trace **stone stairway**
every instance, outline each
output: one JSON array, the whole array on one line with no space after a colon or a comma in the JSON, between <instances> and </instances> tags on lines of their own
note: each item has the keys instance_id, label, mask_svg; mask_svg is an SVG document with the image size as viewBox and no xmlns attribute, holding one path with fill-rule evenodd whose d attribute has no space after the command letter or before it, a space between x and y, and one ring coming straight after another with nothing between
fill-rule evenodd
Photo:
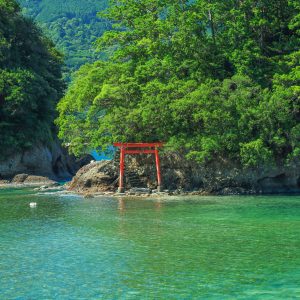
<instances>
[{"instance_id":1,"label":"stone stairway","mask_svg":"<svg viewBox=\"0 0 300 300\"><path fill-rule=\"evenodd\" d=\"M131 188L142 188L144 185L139 176L137 173L130 171L126 169L125 170L125 178L126 182L130 187Z\"/></svg>"},{"instance_id":2,"label":"stone stairway","mask_svg":"<svg viewBox=\"0 0 300 300\"><path fill-rule=\"evenodd\" d=\"M131 188L142 188L144 187L144 183L141 180L139 176L136 172L130 171L129 171L126 166L129 164L125 164L125 183ZM115 165L119 170L120 153L119 149L117 152L116 150L114 161L115 161Z\"/></svg>"}]
</instances>

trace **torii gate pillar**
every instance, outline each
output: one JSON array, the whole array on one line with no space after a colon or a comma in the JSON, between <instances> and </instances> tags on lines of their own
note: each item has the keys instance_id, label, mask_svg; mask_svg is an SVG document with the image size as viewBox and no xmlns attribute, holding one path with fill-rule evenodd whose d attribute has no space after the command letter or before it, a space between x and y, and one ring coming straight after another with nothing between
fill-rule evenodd
<instances>
[{"instance_id":1,"label":"torii gate pillar","mask_svg":"<svg viewBox=\"0 0 300 300\"><path fill-rule=\"evenodd\" d=\"M128 154L154 154L155 156L157 176L157 184L158 184L157 188L158 192L161 192L163 188L162 186L162 182L160 165L159 148L163 146L163 143L115 143L114 146L120 148L120 170L119 185L118 192L120 193L124 193L125 191L124 176L125 172L125 155Z\"/></svg>"}]
</instances>

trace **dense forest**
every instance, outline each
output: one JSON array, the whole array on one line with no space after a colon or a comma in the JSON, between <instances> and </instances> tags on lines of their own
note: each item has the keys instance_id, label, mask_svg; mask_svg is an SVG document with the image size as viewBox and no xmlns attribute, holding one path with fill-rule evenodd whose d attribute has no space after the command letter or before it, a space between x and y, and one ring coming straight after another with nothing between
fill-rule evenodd
<instances>
[{"instance_id":1,"label":"dense forest","mask_svg":"<svg viewBox=\"0 0 300 300\"><path fill-rule=\"evenodd\" d=\"M103 54L95 51L93 44L105 31L111 29L111 23L105 19L97 17L97 13L107 7L108 0L67 0L63 1L59 0L19 0L25 14L36 20L48 37L52 39L56 46L64 55L67 68L66 73L70 74L72 71L76 70L82 65L88 62L92 62L103 57Z\"/></svg>"},{"instance_id":2,"label":"dense forest","mask_svg":"<svg viewBox=\"0 0 300 300\"><path fill-rule=\"evenodd\" d=\"M108 10L100 15L115 24L113 29L106 32L97 42L98 50L111 53L108 61L100 61L83 66L77 74L66 95L58 105L60 136L65 142L71 144L71 150L77 154L93 149L103 150L116 141L163 141L167 143L167 148L179 152L200 163L233 161L247 167L290 163L300 155L300 9L300 2L296 0L246 0L240 1L198 0L192 1L172 0L113 0Z\"/></svg>"},{"instance_id":3,"label":"dense forest","mask_svg":"<svg viewBox=\"0 0 300 300\"><path fill-rule=\"evenodd\" d=\"M42 34L40 30L31 20L24 18L20 11L19 5L13 0L0 0L0 133L1 139L0 146L1 160L8 155L31 147L38 142L49 143L53 135L54 129L53 121L56 116L55 108L58 101L63 95L65 85L62 79L61 67L63 62L61 54L55 48L52 42Z\"/></svg>"}]
</instances>

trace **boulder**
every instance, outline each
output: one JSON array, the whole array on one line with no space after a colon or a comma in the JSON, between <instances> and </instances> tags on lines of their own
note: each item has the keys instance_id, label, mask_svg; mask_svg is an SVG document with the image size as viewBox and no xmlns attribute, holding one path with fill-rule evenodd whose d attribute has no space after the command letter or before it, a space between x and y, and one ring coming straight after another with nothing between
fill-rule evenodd
<instances>
[{"instance_id":1,"label":"boulder","mask_svg":"<svg viewBox=\"0 0 300 300\"><path fill-rule=\"evenodd\" d=\"M30 185L39 185L44 186L42 185L52 186L56 184L56 182L52 180L51 180L47 177L41 176L37 176L25 174L19 174L15 176L14 177L9 183L19 185L17 184Z\"/></svg>"},{"instance_id":2,"label":"boulder","mask_svg":"<svg viewBox=\"0 0 300 300\"><path fill-rule=\"evenodd\" d=\"M26 179L25 178L24 184L34 184L43 185L48 187L51 186L56 185L56 182L46 177L40 176L29 175Z\"/></svg>"},{"instance_id":3,"label":"boulder","mask_svg":"<svg viewBox=\"0 0 300 300\"><path fill-rule=\"evenodd\" d=\"M83 193L95 193L113 191L116 189L117 180L118 178L117 169L114 165L114 161L101 161L99 162L93 162L85 166L78 171L76 175L68 186L68 189L76 192Z\"/></svg>"},{"instance_id":4,"label":"boulder","mask_svg":"<svg viewBox=\"0 0 300 300\"><path fill-rule=\"evenodd\" d=\"M26 174L18 174L12 179L11 183L16 184L20 184L24 183L24 182L27 178L30 175Z\"/></svg>"},{"instance_id":5,"label":"boulder","mask_svg":"<svg viewBox=\"0 0 300 300\"><path fill-rule=\"evenodd\" d=\"M66 149L61 146L60 142L56 138L55 140L47 145L43 144L38 144L31 148L19 153L16 153L12 156L0 159L0 179L9 179L13 178L18 174L27 174L46 177L55 180L64 180L71 179L76 173L80 167L89 162L90 156L86 156L84 159L77 161L75 157L68 154ZM15 178L16 181L22 181L22 176L20 176Z\"/></svg>"}]
</instances>

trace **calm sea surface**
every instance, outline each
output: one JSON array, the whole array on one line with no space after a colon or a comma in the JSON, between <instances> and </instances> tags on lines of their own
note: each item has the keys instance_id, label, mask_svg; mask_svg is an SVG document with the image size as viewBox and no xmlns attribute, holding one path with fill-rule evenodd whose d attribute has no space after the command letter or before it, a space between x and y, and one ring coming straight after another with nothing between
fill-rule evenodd
<instances>
[{"instance_id":1,"label":"calm sea surface","mask_svg":"<svg viewBox=\"0 0 300 300\"><path fill-rule=\"evenodd\" d=\"M300 299L300 197L296 196L199 197L169 198L158 200L137 199L123 200L109 198L85 199L75 196L37 195L31 190L6 190L0 190L0 299L204 299ZM37 208L29 208L29 202L37 202Z\"/></svg>"}]
</instances>

